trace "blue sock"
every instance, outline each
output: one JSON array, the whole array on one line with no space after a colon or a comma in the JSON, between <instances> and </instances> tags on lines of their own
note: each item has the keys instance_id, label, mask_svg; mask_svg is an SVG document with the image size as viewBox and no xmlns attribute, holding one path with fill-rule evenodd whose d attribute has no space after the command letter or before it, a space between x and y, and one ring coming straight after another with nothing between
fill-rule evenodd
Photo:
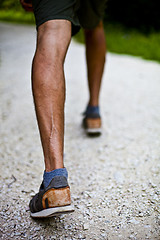
<instances>
[{"instance_id":1,"label":"blue sock","mask_svg":"<svg viewBox=\"0 0 160 240\"><path fill-rule=\"evenodd\" d=\"M88 105L87 108L86 113L88 113L89 114L95 112L93 113L98 113L99 115L99 106L92 106Z\"/></svg>"},{"instance_id":2,"label":"blue sock","mask_svg":"<svg viewBox=\"0 0 160 240\"><path fill-rule=\"evenodd\" d=\"M56 169L50 172L48 172L44 171L43 177L43 181L45 189L47 186L48 188L48 186L53 178L53 177L58 176L66 176L64 177L68 178L68 173L66 168L58 168L60 169Z\"/></svg>"},{"instance_id":3,"label":"blue sock","mask_svg":"<svg viewBox=\"0 0 160 240\"><path fill-rule=\"evenodd\" d=\"M86 109L85 114L86 116L90 116L94 115L97 116L95 115L100 116L100 111L99 106L92 106L88 105Z\"/></svg>"}]
</instances>

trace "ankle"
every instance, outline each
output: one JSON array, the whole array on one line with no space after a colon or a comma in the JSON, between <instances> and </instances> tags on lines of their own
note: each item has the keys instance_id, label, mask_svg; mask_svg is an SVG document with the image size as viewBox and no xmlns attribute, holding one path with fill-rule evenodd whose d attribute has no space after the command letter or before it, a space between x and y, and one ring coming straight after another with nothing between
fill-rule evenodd
<instances>
[{"instance_id":1,"label":"ankle","mask_svg":"<svg viewBox=\"0 0 160 240\"><path fill-rule=\"evenodd\" d=\"M45 159L45 170L46 172L50 172L56 169L64 168L63 159L59 161L51 161L53 162L49 161L51 160Z\"/></svg>"},{"instance_id":2,"label":"ankle","mask_svg":"<svg viewBox=\"0 0 160 240\"><path fill-rule=\"evenodd\" d=\"M99 106L99 102L97 101L89 101L88 106L92 106L95 107Z\"/></svg>"},{"instance_id":3,"label":"ankle","mask_svg":"<svg viewBox=\"0 0 160 240\"><path fill-rule=\"evenodd\" d=\"M57 169L64 168L64 165L57 165L59 166L54 167L56 166L49 166L47 167L46 165L45 169L45 172L49 172L53 171Z\"/></svg>"}]
</instances>

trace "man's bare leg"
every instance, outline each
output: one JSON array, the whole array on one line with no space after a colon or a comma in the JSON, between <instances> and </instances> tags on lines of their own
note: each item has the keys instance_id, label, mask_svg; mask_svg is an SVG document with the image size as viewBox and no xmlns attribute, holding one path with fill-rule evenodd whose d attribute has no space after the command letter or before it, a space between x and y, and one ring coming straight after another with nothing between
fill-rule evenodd
<instances>
[{"instance_id":1,"label":"man's bare leg","mask_svg":"<svg viewBox=\"0 0 160 240\"><path fill-rule=\"evenodd\" d=\"M45 167L46 172L48 172L58 168L64 168L63 159L63 152L64 130L64 113L65 91L65 81L64 76L63 65L66 53L70 42L71 36L71 23L66 20L52 20L43 24L38 28L37 45L36 51L33 62L32 73L32 84L35 107L37 118L41 139L43 150L44 155Z\"/></svg>"},{"instance_id":2,"label":"man's bare leg","mask_svg":"<svg viewBox=\"0 0 160 240\"><path fill-rule=\"evenodd\" d=\"M67 179L67 171L64 167L63 160L64 127L64 113L65 91L65 83L63 67L65 57L71 38L71 23L66 20L52 20L43 24L38 28L37 45L35 56L33 61L32 76L32 84L35 107L44 155L45 166L45 170L43 178L43 183L40 188L39 193L32 198L29 205L32 217L37 218L56 216L58 214L74 212L74 208L71 204L70 190Z\"/></svg>"},{"instance_id":3,"label":"man's bare leg","mask_svg":"<svg viewBox=\"0 0 160 240\"><path fill-rule=\"evenodd\" d=\"M74 209L71 204L70 190L67 179L67 170L64 168L63 159L64 123L64 113L65 91L65 83L63 67L65 57L71 38L71 23L66 20L52 20L43 24L38 28L37 45L36 51L33 62L32 75L32 84L35 107L44 155L45 166L45 170L43 178L43 183L40 188L39 193L32 198L29 205L32 217L37 218L56 216L58 214L74 212Z\"/></svg>"},{"instance_id":4,"label":"man's bare leg","mask_svg":"<svg viewBox=\"0 0 160 240\"><path fill-rule=\"evenodd\" d=\"M106 44L103 26L102 20L95 29L88 30L84 30L85 35L86 49L86 57L87 63L88 77L89 97L89 102L88 104L92 106L98 106L99 104L99 97L101 82L105 62L106 48Z\"/></svg>"}]
</instances>

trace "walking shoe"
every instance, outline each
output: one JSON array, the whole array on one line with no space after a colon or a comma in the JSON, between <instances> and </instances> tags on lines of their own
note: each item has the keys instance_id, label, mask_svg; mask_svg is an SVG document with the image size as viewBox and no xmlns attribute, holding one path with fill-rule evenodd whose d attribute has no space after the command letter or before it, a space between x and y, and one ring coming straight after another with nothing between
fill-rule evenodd
<instances>
[{"instance_id":1,"label":"walking shoe","mask_svg":"<svg viewBox=\"0 0 160 240\"><path fill-rule=\"evenodd\" d=\"M74 211L74 207L71 204L70 188L67 181L66 177L62 176L55 176L51 181L47 188L44 188L44 186L43 181L40 187L39 192L34 196L30 202L29 206L31 213L31 217L36 218L41 218L57 216L61 214L70 213Z\"/></svg>"},{"instance_id":2,"label":"walking shoe","mask_svg":"<svg viewBox=\"0 0 160 240\"><path fill-rule=\"evenodd\" d=\"M88 135L93 136L98 136L100 135L102 130L101 129L101 119L99 111L99 107L96 107L88 106L85 112L84 113L83 123L82 123L85 130Z\"/></svg>"}]
</instances>

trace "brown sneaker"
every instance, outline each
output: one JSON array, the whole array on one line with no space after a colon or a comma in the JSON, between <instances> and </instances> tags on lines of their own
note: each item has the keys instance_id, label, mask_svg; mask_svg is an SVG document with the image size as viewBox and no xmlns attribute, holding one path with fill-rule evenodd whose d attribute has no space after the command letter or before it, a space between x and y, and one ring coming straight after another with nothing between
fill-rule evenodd
<instances>
[{"instance_id":1,"label":"brown sneaker","mask_svg":"<svg viewBox=\"0 0 160 240\"><path fill-rule=\"evenodd\" d=\"M63 176L55 176L52 180L47 188L44 188L43 181L38 193L31 200L29 205L31 213L31 217L36 218L40 218L51 217L56 216L61 214L70 213L74 211L74 207L71 204L70 188L68 184L67 179Z\"/></svg>"}]
</instances>

